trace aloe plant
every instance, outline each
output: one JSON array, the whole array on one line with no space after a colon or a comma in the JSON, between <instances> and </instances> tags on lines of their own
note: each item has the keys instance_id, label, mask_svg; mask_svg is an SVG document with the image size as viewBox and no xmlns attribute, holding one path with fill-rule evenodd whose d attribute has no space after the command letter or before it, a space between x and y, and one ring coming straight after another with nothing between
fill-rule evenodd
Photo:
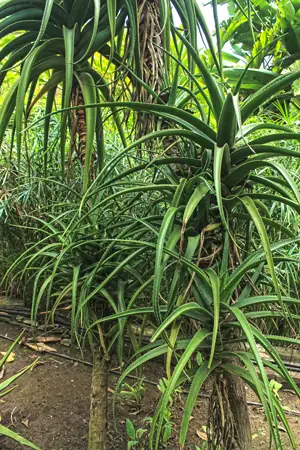
<instances>
[{"instance_id":1,"label":"aloe plant","mask_svg":"<svg viewBox=\"0 0 300 450\"><path fill-rule=\"evenodd\" d=\"M232 92L223 93L197 54L184 37L180 36L198 67L210 95L208 105L216 120L210 126L203 120L178 108L165 105L144 105L136 103L119 103L124 107L159 115L176 124L177 128L157 132L143 138L137 144L148 139L172 135L182 138L182 157L158 158L149 164L142 164L116 176L106 184L101 176L93 185L99 185L99 192L125 178L146 170L156 169L155 188L160 194L159 202L171 205L165 213L157 233L157 244L155 252L155 265L150 277L142 286L148 286L153 280L152 309L138 309L100 319L96 323L137 314L154 314L158 325L159 334L166 340L129 366L132 370L153 357L170 352L177 341L181 328L177 323L170 329L170 324L183 314L200 320L199 330L191 340L183 341L184 352L172 377L174 388L179 379L184 379L184 368L203 344L212 350L203 356L205 362L191 388L191 396L184 416L186 425L191 412L191 404L202 381L213 371L232 372L248 383L259 395L263 402L276 448L283 448L278 428L272 429L278 413L285 422L279 403L269 395L263 363L256 349L256 342L262 343L272 354L276 369L282 373L283 365L267 340L250 322L254 319L279 316L289 318L286 302L296 305L298 300L288 300L282 296L275 269L276 255L274 251L284 245L299 242L292 231L268 217L269 202L287 205L299 213L300 196L296 182L285 168L273 159L277 156L299 158L299 152L272 144L278 140L287 142L295 136L292 130L278 125L263 122L244 124L265 101L299 77L299 72L282 75L259 90L239 106L238 93L242 77ZM241 392L236 383L232 393L231 405L233 421L229 421L224 433L215 425L218 418L212 417L212 429L220 433L211 443L222 442L227 449L234 445L234 438L241 448L249 448L251 434L240 431L249 424L233 393ZM250 293L262 272L265 259L275 295L260 301L270 306L274 301L279 311L265 310L244 315L239 308L239 302ZM164 396L159 404L151 435L153 448L158 448L161 425L161 414L169 396ZM278 244L270 244L270 230L279 230L291 239ZM278 131L258 139L250 138L256 131L270 129ZM247 341L253 355L246 359L239 346L243 341ZM266 194L252 192L254 184L260 184L273 191ZM262 386L257 386L257 376L250 365L254 362L258 365L263 382ZM270 167L270 176L260 177L256 174L256 168ZM138 248L150 249L151 242L133 241ZM232 363L240 358L251 375L247 377L238 363ZM188 143L194 143L194 154L187 154ZM129 190L139 192L147 188L142 184ZM184 424L180 443L184 445L186 429ZM258 253L253 250L254 239L261 248ZM249 269L253 280L246 287ZM227 327L228 320L230 332L228 337L222 327ZM216 394L222 387L217 376ZM289 431L293 449L297 445ZM259 298L250 300L248 305L256 304ZM199 311L199 315L190 313L194 308ZM299 316L292 314L292 320L298 320ZM125 189L113 197L124 195ZM166 305L161 305L160 298L165 299ZM88 192L85 201L94 194ZM223 259L218 256L223 247ZM238 347L229 345L236 340ZM229 348L225 349L223 344L228 342ZM171 263L172 257L178 264ZM200 117L203 111L197 110ZM293 388L299 393L294 383ZM168 395L173 391L171 386Z\"/></svg>"},{"instance_id":2,"label":"aloe plant","mask_svg":"<svg viewBox=\"0 0 300 450\"><path fill-rule=\"evenodd\" d=\"M76 155L83 166L83 192L87 189L93 171L92 166L94 156L93 141L97 139L98 166L102 169L104 160L103 125L100 107L85 109L84 105L97 102L101 98L107 101L112 100L115 89L110 89L104 75L113 66L119 77L125 66L125 74L130 70L133 83L145 77L142 72L146 69L142 67L144 56L143 46L139 42L139 8L142 6L130 0L106 2L95 0L84 6L81 0L67 1L52 0L27 2L22 0L10 0L0 7L0 39L6 39L6 43L1 50L0 59L3 63L0 70L0 88L9 71L17 67L21 68L20 73L5 99L0 118L0 144L14 112L15 136L19 163L21 158L22 142L26 137L25 129L33 107L40 98L46 96L45 107L45 115L55 109L55 98L58 92L58 86L62 88L61 102L62 108L72 105L79 106L75 114L70 116L71 127L69 162ZM159 1L155 4L154 11L156 18L161 24L161 42L166 50L170 51L170 28L173 6L187 29L188 40L196 47L197 24L203 24L205 33L211 44L211 38L199 8L194 0L182 3ZM66 149L68 118L66 114L62 114L60 136L61 165L62 177L65 177ZM49 119L44 121L44 137L45 173L48 165ZM127 140L117 111L112 106L112 112L124 144ZM98 55L105 61L99 68L95 60ZM166 52L165 59L168 68L170 58ZM35 95L36 86L40 91ZM42 78L47 80L42 84Z\"/></svg>"},{"instance_id":3,"label":"aloe plant","mask_svg":"<svg viewBox=\"0 0 300 450\"><path fill-rule=\"evenodd\" d=\"M124 374L158 355L167 354L167 374L172 381L159 404L152 426L151 440L153 448L158 448L161 428L161 415L165 404L177 383L186 381L185 370L197 352L202 352L203 364L188 371L189 379L195 377L185 412L180 441L184 445L188 421L198 390L206 377L214 373L218 374L211 403L215 412L211 417L210 430L215 430L211 445L220 440L229 449L236 442L242 448L247 448L250 435L245 405L233 395L243 393L243 388L236 376L253 388L263 403L273 439L278 449L282 448L277 422L277 414L285 423L294 449L295 443L279 403L267 389L265 367L271 367L287 379L293 389L300 394L270 343L279 339L285 342L299 342L290 338L271 336L267 338L253 325L254 321L277 316L288 321L298 321L298 316L289 312L289 305L298 306L297 300L283 296L276 276L275 263L295 261L277 252L286 245L297 244L298 240L293 231L268 216L269 202L286 205L299 213L299 190L291 175L274 157L298 157L300 153L287 147L272 145L278 140L287 142L299 137L288 128L263 122L244 124L265 101L286 85L299 77L299 72L283 75L252 95L240 106L237 101L238 85L234 92L223 93L196 53L191 49L188 42L181 36L206 82L210 96L209 104L215 116L210 124L176 106L152 104L147 105L132 102L102 103L101 107L126 107L171 120L174 128L154 132L134 142L113 158L102 170L76 206L72 205L51 223L44 221L45 238L26 251L11 268L11 272L21 263L23 275L40 260L40 270L34 273L33 317L43 298L55 309L63 301L71 302L73 308L72 321L74 329L82 326L92 331L91 324L102 326L112 320L118 320L112 344L120 338L120 346L126 329L130 329L130 320L142 317L157 324L160 341L140 350L132 334L133 345L143 356L137 359ZM124 157L129 158L142 142L173 136L180 139L179 150L182 156L157 158L120 172L116 169ZM268 273L270 294L266 297L253 297L254 288L264 271ZM226 428L218 427L220 408L225 406L230 412ZM223 390L223 380L229 380L230 374L234 375L231 401L226 403L229 394ZM262 360L256 349L256 343L262 344L270 355L272 362ZM141 304L141 297L152 289L152 305ZM272 241L273 231L279 232L289 238L281 242ZM193 337L185 334L189 320L193 319L195 333ZM253 188L254 184L265 186L273 193L257 193ZM173 353L178 356L178 365L171 375L170 363ZM251 137L259 130L275 130L258 139ZM256 170L267 166L270 176L258 177ZM116 292L116 279L120 278L125 281L130 273L125 289L121 284ZM222 390L224 405L217 402L217 393ZM127 214L132 208L140 212L139 216ZM101 313L98 318L90 314L91 308ZM253 363L258 366L262 381L257 376ZM263 306L262 311L250 311L258 305ZM242 347L246 342L250 349L247 354ZM243 300L250 307L244 314ZM102 254L96 263L93 254ZM123 207L115 210L120 201ZM107 330L107 338L113 335Z\"/></svg>"},{"instance_id":4,"label":"aloe plant","mask_svg":"<svg viewBox=\"0 0 300 450\"><path fill-rule=\"evenodd\" d=\"M299 214L300 196L296 180L278 159L298 158L300 153L286 144L300 138L292 129L256 117L264 104L300 77L300 71L267 78L272 79L243 102L239 93L250 72L248 65L232 83L223 66L221 40L217 35L217 52L199 10L193 3L193 19L201 26L209 45L215 68L213 73L198 52L187 9L180 19L190 27L189 33L182 33L166 19L163 32L171 31L178 50L174 53L166 46L164 50L167 63L171 61L175 70L171 83L168 79L166 102L139 78L138 73L127 67L134 80L153 95L154 103L120 102L101 92L105 100L100 102L95 84L106 85L90 64L88 46L92 49L102 23L100 17L95 37L91 20L81 30L82 39L76 40L76 30L60 28L52 14L42 22L50 32L56 26L60 31L59 41L62 45L61 67L51 75L55 86L64 82L63 108L53 111L49 107L43 120L48 128L50 118L59 114L62 122L62 167L65 159L64 146L68 113L86 118L87 131L84 158L83 194L78 191L78 184L60 184L70 195L65 201L52 203L43 209L43 215L36 214L38 237L12 265L5 277L10 280L23 277L33 284L32 315L35 319L41 304L53 309L53 315L60 304L71 305L71 328L78 340L86 330L106 358L116 351L122 366L124 333L129 334L135 354L134 361L124 372L120 382L133 370L155 357L166 353L169 384L158 405L152 424L150 446L159 449L164 408L177 385L190 382L190 393L183 416L180 443L183 448L195 400L207 376L215 378L209 420L209 444L213 449L220 445L229 450L236 444L243 450L251 447L251 436L243 383L247 383L261 399L270 428L270 434L278 449L283 448L278 426L278 417L283 421L294 449L295 442L279 402L268 389L265 367L271 367L287 380L295 391L300 393L270 343L275 342L298 343L297 339L264 335L259 329L261 319L279 317L288 325L300 319L293 311L300 304L290 296L283 294L276 272L276 264L294 264L296 259L280 252L288 245L297 246L299 240L292 229L268 214L271 207L279 208L283 205ZM90 169L97 118L109 107L118 122L116 111L124 109L158 117L156 130L127 145L121 125L117 122L123 145L109 161L100 165L98 174L91 183ZM0 125L3 134L14 108L14 99L18 99L16 114L17 149L20 158L23 104L30 74L40 75L35 66L41 48L48 48L37 35L28 51L19 80L7 98ZM104 56L110 55L117 67L114 40L128 13L122 5L116 22L113 9L106 11L110 24L105 35ZM157 328L152 343L146 347L141 346L141 338L147 322ZM69 103L74 77L79 81L84 101ZM145 143L152 145L154 158L140 161L136 151ZM170 139L177 150L170 157L165 153L164 139ZM261 358L255 346L261 344L270 356L271 362ZM138 340L132 330L132 321L137 321L142 331ZM228 410L228 419L223 427L220 421L222 408ZM266 296L260 296L257 287L267 285ZM191 2L176 3L181 13ZM178 361L173 373L170 362L174 356ZM30 122L29 127L39 126L41 120ZM63 9L67 15L70 2L65 2ZM85 55L79 63L76 51ZM180 84L181 70L187 82ZM286 239L277 243L278 233ZM215 22L219 22L214 1ZM267 169L263 177L257 170ZM168 126L159 128L162 119ZM53 2L53 10L62 5ZM184 63L178 55L187 55ZM62 73L62 81L57 81L58 73ZM38 12L44 17L46 9ZM263 81L266 73L260 72Z\"/></svg>"}]
</instances>

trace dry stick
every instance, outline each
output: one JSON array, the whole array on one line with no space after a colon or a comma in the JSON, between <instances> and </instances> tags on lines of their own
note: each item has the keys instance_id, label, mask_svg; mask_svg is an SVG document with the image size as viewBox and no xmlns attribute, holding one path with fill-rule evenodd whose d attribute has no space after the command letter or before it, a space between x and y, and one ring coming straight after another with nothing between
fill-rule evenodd
<instances>
[{"instance_id":1,"label":"dry stick","mask_svg":"<svg viewBox=\"0 0 300 450\"><path fill-rule=\"evenodd\" d=\"M57 352L52 352L44 349L43 353L51 354L52 356L56 356L68 360L92 367L94 366L91 362L73 357ZM300 416L300 411L287 409L284 406L283 408L286 414L291 415ZM253 406L261 408L263 407L262 403L247 401L247 406ZM111 369L109 372L115 375L121 376L123 372ZM145 383L150 385L157 386L157 383L150 380L144 379ZM0 334L0 338L13 342L16 340ZM205 394L199 394L200 398L209 399L211 395ZM136 380L140 380L140 378L136 376L132 375L127 375L128 378ZM183 389L182 393L188 395L189 391Z\"/></svg>"}]
</instances>

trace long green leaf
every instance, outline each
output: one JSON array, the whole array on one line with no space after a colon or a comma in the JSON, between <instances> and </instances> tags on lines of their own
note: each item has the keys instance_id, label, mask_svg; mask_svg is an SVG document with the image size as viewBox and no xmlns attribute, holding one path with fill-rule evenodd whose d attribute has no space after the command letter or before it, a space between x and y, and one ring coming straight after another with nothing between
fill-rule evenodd
<instances>
[{"instance_id":1,"label":"long green leaf","mask_svg":"<svg viewBox=\"0 0 300 450\"><path fill-rule=\"evenodd\" d=\"M276 293L278 297L279 301L281 301L281 294L280 290L275 271L274 263L267 232L265 228L264 223L254 202L250 197L242 197L241 201L248 211L256 227L261 239L261 242L265 252L268 265Z\"/></svg>"},{"instance_id":2,"label":"long green leaf","mask_svg":"<svg viewBox=\"0 0 300 450\"><path fill-rule=\"evenodd\" d=\"M220 282L219 278L213 269L207 270L207 275L209 276L212 288L213 298L213 306L214 314L213 319L214 321L212 338L211 349L208 366L208 369L210 369L212 365L214 357L217 340L220 324Z\"/></svg>"},{"instance_id":3,"label":"long green leaf","mask_svg":"<svg viewBox=\"0 0 300 450\"><path fill-rule=\"evenodd\" d=\"M32 443L15 432L4 426L0 424L0 435L5 436L11 439L12 439L20 444L31 448L35 450L41 450L41 448Z\"/></svg>"}]
</instances>

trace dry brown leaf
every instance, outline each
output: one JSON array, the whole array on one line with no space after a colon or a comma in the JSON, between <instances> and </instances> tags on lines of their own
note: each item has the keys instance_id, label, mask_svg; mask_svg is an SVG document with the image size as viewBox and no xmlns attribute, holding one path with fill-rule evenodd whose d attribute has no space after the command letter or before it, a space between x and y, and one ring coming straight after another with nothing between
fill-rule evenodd
<instances>
[{"instance_id":1,"label":"dry brown leaf","mask_svg":"<svg viewBox=\"0 0 300 450\"><path fill-rule=\"evenodd\" d=\"M5 372L5 369L4 366L0 372L0 381L3 377Z\"/></svg>"},{"instance_id":2,"label":"dry brown leaf","mask_svg":"<svg viewBox=\"0 0 300 450\"><path fill-rule=\"evenodd\" d=\"M57 349L49 346L43 343L37 343L37 345L39 349L39 351L42 351L57 352Z\"/></svg>"},{"instance_id":3,"label":"dry brown leaf","mask_svg":"<svg viewBox=\"0 0 300 450\"><path fill-rule=\"evenodd\" d=\"M31 349L32 350L40 352L41 351L39 347L37 346L39 345L29 343L27 342L23 342L23 346L24 345Z\"/></svg>"},{"instance_id":4,"label":"dry brown leaf","mask_svg":"<svg viewBox=\"0 0 300 450\"><path fill-rule=\"evenodd\" d=\"M44 336L40 336L35 340L39 343L52 343L59 342L61 341L61 337L52 336L48 336L42 337Z\"/></svg>"},{"instance_id":5,"label":"dry brown leaf","mask_svg":"<svg viewBox=\"0 0 300 450\"><path fill-rule=\"evenodd\" d=\"M29 419L27 418L23 420L22 419L22 423L27 429L29 426Z\"/></svg>"},{"instance_id":6,"label":"dry brown leaf","mask_svg":"<svg viewBox=\"0 0 300 450\"><path fill-rule=\"evenodd\" d=\"M23 344L32 350L36 351L41 353L45 351L53 352L53 353L57 352L57 349L54 348L47 345L43 343L39 343L33 344L34 343L23 342Z\"/></svg>"},{"instance_id":7,"label":"dry brown leaf","mask_svg":"<svg viewBox=\"0 0 300 450\"><path fill-rule=\"evenodd\" d=\"M197 436L201 439L205 441L207 441L208 440L207 435L206 433L198 430L196 430Z\"/></svg>"},{"instance_id":8,"label":"dry brown leaf","mask_svg":"<svg viewBox=\"0 0 300 450\"><path fill-rule=\"evenodd\" d=\"M14 361L15 353L13 352L11 352L8 357L6 361L8 363L10 363ZM7 352L0 352L0 353L2 356L6 356Z\"/></svg>"}]
</instances>

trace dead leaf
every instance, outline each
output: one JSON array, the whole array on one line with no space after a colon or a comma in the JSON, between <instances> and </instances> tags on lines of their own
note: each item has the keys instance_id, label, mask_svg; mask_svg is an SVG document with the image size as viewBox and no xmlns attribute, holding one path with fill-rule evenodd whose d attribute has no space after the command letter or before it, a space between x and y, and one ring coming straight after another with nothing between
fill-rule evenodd
<instances>
[{"instance_id":1,"label":"dead leaf","mask_svg":"<svg viewBox=\"0 0 300 450\"><path fill-rule=\"evenodd\" d=\"M15 353L13 352L11 352L8 357L6 361L8 363L10 363L14 361ZM7 352L0 352L2 356L6 356L7 354Z\"/></svg>"},{"instance_id":2,"label":"dead leaf","mask_svg":"<svg viewBox=\"0 0 300 450\"><path fill-rule=\"evenodd\" d=\"M31 350L38 351L38 352L41 351L38 346L39 345L29 343L27 342L23 342L23 346L24 345L31 349Z\"/></svg>"},{"instance_id":3,"label":"dead leaf","mask_svg":"<svg viewBox=\"0 0 300 450\"><path fill-rule=\"evenodd\" d=\"M29 419L27 418L23 420L22 419L22 423L27 429L29 426Z\"/></svg>"},{"instance_id":4,"label":"dead leaf","mask_svg":"<svg viewBox=\"0 0 300 450\"><path fill-rule=\"evenodd\" d=\"M208 440L207 435L206 433L198 430L196 430L197 436L201 439L205 441L207 441Z\"/></svg>"},{"instance_id":5,"label":"dead leaf","mask_svg":"<svg viewBox=\"0 0 300 450\"><path fill-rule=\"evenodd\" d=\"M36 351L41 353L45 351L53 352L53 353L57 352L57 349L54 348L47 345L43 343L39 343L35 344L26 342L23 342L23 344L32 350Z\"/></svg>"},{"instance_id":6,"label":"dead leaf","mask_svg":"<svg viewBox=\"0 0 300 450\"><path fill-rule=\"evenodd\" d=\"M37 343L38 348L41 349L38 351L42 351L57 352L57 349L49 346L43 343Z\"/></svg>"},{"instance_id":7,"label":"dead leaf","mask_svg":"<svg viewBox=\"0 0 300 450\"><path fill-rule=\"evenodd\" d=\"M0 381L3 377L5 372L5 369L4 366L0 372Z\"/></svg>"},{"instance_id":8,"label":"dead leaf","mask_svg":"<svg viewBox=\"0 0 300 450\"><path fill-rule=\"evenodd\" d=\"M108 387L107 391L110 393L114 394L116 392L114 390Z\"/></svg>"},{"instance_id":9,"label":"dead leaf","mask_svg":"<svg viewBox=\"0 0 300 450\"><path fill-rule=\"evenodd\" d=\"M39 343L51 343L60 342L62 338L60 337L52 336L48 336L42 337L44 336L40 336L35 340Z\"/></svg>"}]
</instances>

